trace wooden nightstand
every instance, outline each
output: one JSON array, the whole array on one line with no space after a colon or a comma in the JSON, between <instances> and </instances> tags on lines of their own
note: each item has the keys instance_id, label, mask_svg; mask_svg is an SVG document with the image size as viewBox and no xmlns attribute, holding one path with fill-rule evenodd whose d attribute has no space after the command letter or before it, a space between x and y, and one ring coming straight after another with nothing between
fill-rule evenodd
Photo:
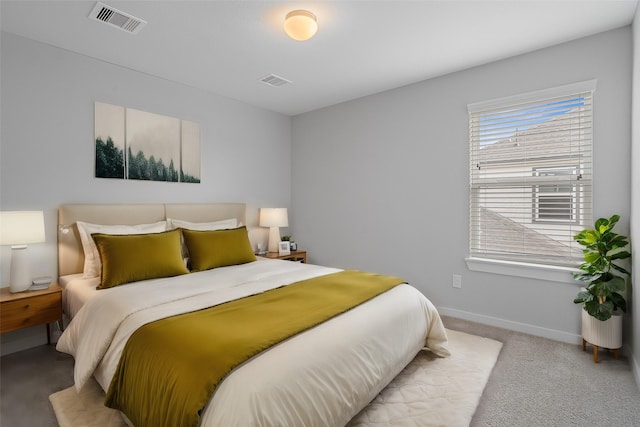
<instances>
[{"instance_id":1,"label":"wooden nightstand","mask_svg":"<svg viewBox=\"0 0 640 427\"><path fill-rule=\"evenodd\" d=\"M276 252L270 252L261 256L272 259L278 259L287 260L305 263L307 262L307 251L291 251L290 255L280 255Z\"/></svg>"},{"instance_id":2,"label":"wooden nightstand","mask_svg":"<svg viewBox=\"0 0 640 427\"><path fill-rule=\"evenodd\" d=\"M62 290L58 284L52 283L48 289L37 291L28 291L11 294L8 287L0 288L0 333L3 333L37 325L46 324L48 344L51 344L50 323L57 321L61 331L63 330L62 313Z\"/></svg>"}]
</instances>

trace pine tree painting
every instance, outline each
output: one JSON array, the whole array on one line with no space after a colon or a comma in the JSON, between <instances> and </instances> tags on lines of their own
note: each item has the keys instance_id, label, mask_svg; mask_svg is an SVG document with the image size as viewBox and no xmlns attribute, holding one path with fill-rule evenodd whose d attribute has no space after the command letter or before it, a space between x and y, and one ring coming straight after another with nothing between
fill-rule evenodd
<instances>
[{"instance_id":1,"label":"pine tree painting","mask_svg":"<svg viewBox=\"0 0 640 427\"><path fill-rule=\"evenodd\" d=\"M133 109L95 102L95 111L96 177L157 181L200 183L200 146L199 125L193 122Z\"/></svg>"}]
</instances>

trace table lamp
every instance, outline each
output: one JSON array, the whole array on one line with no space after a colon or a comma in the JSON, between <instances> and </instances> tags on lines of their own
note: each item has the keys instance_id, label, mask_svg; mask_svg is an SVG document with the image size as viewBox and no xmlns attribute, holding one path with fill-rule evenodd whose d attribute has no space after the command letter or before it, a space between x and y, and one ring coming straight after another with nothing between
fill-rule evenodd
<instances>
[{"instance_id":1,"label":"table lamp","mask_svg":"<svg viewBox=\"0 0 640 427\"><path fill-rule=\"evenodd\" d=\"M12 245L10 271L10 293L26 291L32 285L32 277L28 258L27 245L33 243L45 243L44 216L42 211L4 211L0 213L0 245Z\"/></svg>"},{"instance_id":2,"label":"table lamp","mask_svg":"<svg viewBox=\"0 0 640 427\"><path fill-rule=\"evenodd\" d=\"M270 227L268 247L268 252L279 252L280 232L279 227L288 227L288 219L287 208L260 208L260 216L259 225L262 227Z\"/></svg>"}]
</instances>

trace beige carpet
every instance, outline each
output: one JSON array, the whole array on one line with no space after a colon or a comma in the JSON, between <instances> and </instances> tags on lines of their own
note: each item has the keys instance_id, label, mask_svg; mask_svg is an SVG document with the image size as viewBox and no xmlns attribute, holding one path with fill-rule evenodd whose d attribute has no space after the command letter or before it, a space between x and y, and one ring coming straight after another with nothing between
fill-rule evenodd
<instances>
[{"instance_id":1,"label":"beige carpet","mask_svg":"<svg viewBox=\"0 0 640 427\"><path fill-rule=\"evenodd\" d=\"M349 423L349 427L372 426L376 427L391 426L414 426L418 427L441 426L453 427L458 426L468 426L474 413L503 343L497 341L460 332L447 330L452 356L442 359L438 358L427 352L422 352L364 409ZM127 427L118 412L103 406L104 393L94 380L79 393L72 387L53 394L49 397L60 427Z\"/></svg>"}]
</instances>

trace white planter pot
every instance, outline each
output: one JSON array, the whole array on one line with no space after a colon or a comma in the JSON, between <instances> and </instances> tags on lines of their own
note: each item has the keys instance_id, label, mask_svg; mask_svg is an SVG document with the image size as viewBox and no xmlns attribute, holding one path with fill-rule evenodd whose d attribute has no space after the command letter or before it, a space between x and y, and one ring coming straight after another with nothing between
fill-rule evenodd
<instances>
[{"instance_id":1,"label":"white planter pot","mask_svg":"<svg viewBox=\"0 0 640 427\"><path fill-rule=\"evenodd\" d=\"M582 336L585 341L595 346L608 349L618 349L622 347L622 325L623 315L615 315L605 321L599 320L590 315L583 309L582 312Z\"/></svg>"}]
</instances>

